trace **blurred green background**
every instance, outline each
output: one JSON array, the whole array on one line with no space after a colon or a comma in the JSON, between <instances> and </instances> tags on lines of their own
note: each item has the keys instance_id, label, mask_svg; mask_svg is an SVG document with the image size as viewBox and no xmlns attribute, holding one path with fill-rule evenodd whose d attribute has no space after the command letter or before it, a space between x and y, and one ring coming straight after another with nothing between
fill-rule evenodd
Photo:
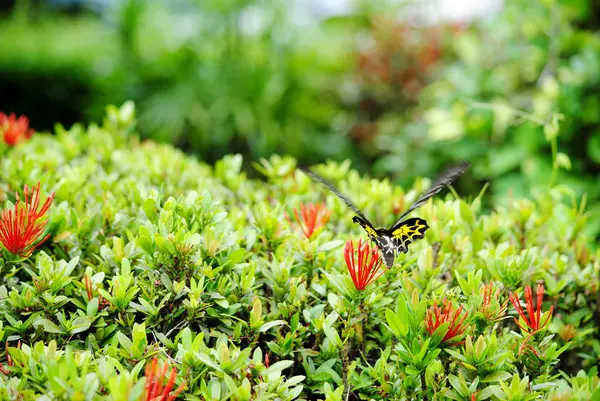
<instances>
[{"instance_id":1,"label":"blurred green background","mask_svg":"<svg viewBox=\"0 0 600 401\"><path fill-rule=\"evenodd\" d=\"M461 191L475 196L486 181L490 183L485 199L491 207L501 206L507 197L530 196L553 185L565 185L566 201L578 201L586 193L592 233L600 234L600 181L596 178L600 168L600 3L596 0L508 0L471 19L444 19L437 4L423 1L381 1L169 0L96 0L0 1L0 110L27 115L36 130L51 130L56 122L69 126L78 121L100 121L107 104L120 104L129 99L135 100L142 136L172 143L210 163L229 153L242 153L247 163L275 153L290 154L305 164L351 159L354 168L378 178L387 177L397 183L410 186L415 176L434 176L444 166L465 158L475 165L459 183Z\"/></svg>"}]
</instances>

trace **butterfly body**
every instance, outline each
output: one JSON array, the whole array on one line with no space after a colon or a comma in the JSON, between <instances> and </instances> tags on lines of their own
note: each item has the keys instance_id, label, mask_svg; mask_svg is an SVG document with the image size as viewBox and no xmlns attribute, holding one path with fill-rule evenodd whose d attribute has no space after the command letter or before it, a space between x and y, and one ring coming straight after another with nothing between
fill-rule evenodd
<instances>
[{"instance_id":1,"label":"butterfly body","mask_svg":"<svg viewBox=\"0 0 600 401\"><path fill-rule=\"evenodd\" d=\"M389 229L383 228L376 228L352 202L338 191L335 187L320 176L309 170L303 170L313 178L319 181L329 188L333 193L346 203L357 215L352 218L352 221L359 225L365 230L369 237L378 247L388 268L392 268L395 257L398 252L407 253L409 245L415 241L424 238L426 232L429 227L425 220L417 217L404 220L404 218L412 211L422 205L445 187L449 185L459 176L470 167L470 162L463 162L462 164L447 170L437 179L429 190L418 198L397 220Z\"/></svg>"},{"instance_id":2,"label":"butterfly body","mask_svg":"<svg viewBox=\"0 0 600 401\"><path fill-rule=\"evenodd\" d=\"M414 218L403 221L389 229L383 228L375 229L369 222L364 220L358 216L354 216L352 220L363 228L367 233L372 241L379 247L385 262L388 267L392 266L397 252L407 253L409 244L424 237L425 233L429 227L426 221L420 218Z\"/></svg>"}]
</instances>

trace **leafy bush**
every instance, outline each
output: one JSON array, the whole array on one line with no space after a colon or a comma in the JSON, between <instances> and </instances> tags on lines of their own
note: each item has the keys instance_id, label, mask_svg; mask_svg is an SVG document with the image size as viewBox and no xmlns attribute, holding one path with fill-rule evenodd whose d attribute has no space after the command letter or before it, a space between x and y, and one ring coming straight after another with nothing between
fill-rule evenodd
<instances>
[{"instance_id":1,"label":"leafy bush","mask_svg":"<svg viewBox=\"0 0 600 401\"><path fill-rule=\"evenodd\" d=\"M5 248L0 263L0 340L7 345L0 355L0 393L3 399L134 400L173 396L191 400L397 399L512 400L582 400L600 396L598 323L600 262L598 251L590 250L584 230L588 220L580 205L563 203L564 188L555 187L533 199L514 200L509 206L485 215L480 210L485 191L469 201L446 194L423 206L417 213L431 225L424 239L413 243L408 254L399 255L392 270L382 270L381 263L364 255L370 245L353 246L364 232L351 222L347 207L296 169L292 157L273 157L255 164L265 180L251 180L241 171L242 157L230 154L212 166L199 163L173 147L139 139L135 131L134 108L128 103L119 109L111 107L102 125L56 127L55 136L36 134L28 141L2 151L0 195L4 202L1 227L6 228L9 210L36 212L36 208L23 209L23 186L39 183L39 206L49 198L48 221L23 221L44 228L32 254L14 255ZM411 190L361 176L346 163L316 166L380 224L387 223L430 182L419 178ZM349 269L368 276L350 276Z\"/></svg>"}]
</instances>

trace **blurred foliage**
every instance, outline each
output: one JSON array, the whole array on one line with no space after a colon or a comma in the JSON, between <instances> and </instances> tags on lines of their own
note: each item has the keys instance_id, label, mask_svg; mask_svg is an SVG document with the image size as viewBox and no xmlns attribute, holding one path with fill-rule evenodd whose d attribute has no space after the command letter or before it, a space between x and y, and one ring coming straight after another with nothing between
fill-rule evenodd
<instances>
[{"instance_id":1,"label":"blurred foliage","mask_svg":"<svg viewBox=\"0 0 600 401\"><path fill-rule=\"evenodd\" d=\"M11 94L0 99L0 110L29 115L34 128L50 128L53 122L98 121L105 104L134 99L139 108L139 128L144 136L167 141L212 163L230 151L248 155L247 161L275 153L290 154L303 163L350 159L358 170L408 186L413 175L431 176L451 161L464 157L475 164L469 180L462 181L463 190L473 190L478 182L491 181L489 206L506 204L510 196L519 197L559 182L574 187L577 199L586 194L593 219L587 230L600 234L600 183L595 179L600 161L600 42L597 3L583 1L551 0L509 0L502 11L468 24L435 23L424 26L409 22L410 3L392 7L387 1L356 1L347 15L293 22L295 1L257 0L154 2L126 0L100 10L80 11L75 16L19 1L12 13L0 23L0 91Z\"/></svg>"},{"instance_id":2,"label":"blurred foliage","mask_svg":"<svg viewBox=\"0 0 600 401\"><path fill-rule=\"evenodd\" d=\"M432 141L442 145L435 152L429 147L418 154L444 160L457 153L477 161L474 173L476 179L490 179L494 204L502 203L507 196L521 196L558 182L569 185L581 197L585 191L590 199L597 200L600 195L600 186L596 178L600 160L595 156L600 130L600 40L588 3L546 1L542 2L508 2L506 9L498 18L483 22L478 29L468 29L453 38L453 49L456 59L446 64L440 71L439 78L422 92L420 105L424 110L424 120L427 124L427 134ZM597 233L600 226L597 218L591 229ZM394 139L392 135L386 146L393 149ZM590 211L597 216L600 211L595 205Z\"/></svg>"}]
</instances>

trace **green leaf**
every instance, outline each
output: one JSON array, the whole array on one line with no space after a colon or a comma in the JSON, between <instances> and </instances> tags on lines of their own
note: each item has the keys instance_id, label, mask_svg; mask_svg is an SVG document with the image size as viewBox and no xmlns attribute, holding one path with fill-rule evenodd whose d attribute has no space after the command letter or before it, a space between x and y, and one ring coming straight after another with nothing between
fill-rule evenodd
<instances>
[{"instance_id":1,"label":"green leaf","mask_svg":"<svg viewBox=\"0 0 600 401\"><path fill-rule=\"evenodd\" d=\"M269 330L270 328L283 325L287 325L287 322L283 320L277 320L269 322L263 324L258 330L260 332L265 332Z\"/></svg>"},{"instance_id":2,"label":"green leaf","mask_svg":"<svg viewBox=\"0 0 600 401\"><path fill-rule=\"evenodd\" d=\"M229 254L227 258L227 262L234 265L240 263L245 258L246 254L246 250L243 248L239 248L229 253Z\"/></svg>"},{"instance_id":3,"label":"green leaf","mask_svg":"<svg viewBox=\"0 0 600 401\"><path fill-rule=\"evenodd\" d=\"M433 347L437 347L440 343L448 331L450 324L450 322L445 322L440 325L434 332L431 336L431 346Z\"/></svg>"},{"instance_id":4,"label":"green leaf","mask_svg":"<svg viewBox=\"0 0 600 401\"><path fill-rule=\"evenodd\" d=\"M219 372L223 372L223 371L217 362L208 355L204 353L200 352L198 354L197 352L198 359L202 362L207 366Z\"/></svg>"},{"instance_id":5,"label":"green leaf","mask_svg":"<svg viewBox=\"0 0 600 401\"><path fill-rule=\"evenodd\" d=\"M339 247L344 244L343 240L336 239L325 243L320 245L317 249L317 252L325 252L330 251Z\"/></svg>"},{"instance_id":6,"label":"green leaf","mask_svg":"<svg viewBox=\"0 0 600 401\"><path fill-rule=\"evenodd\" d=\"M461 361L462 362L466 362L468 361L466 357L459 352L450 349L446 349L445 352L446 352L455 358Z\"/></svg>"},{"instance_id":7,"label":"green leaf","mask_svg":"<svg viewBox=\"0 0 600 401\"><path fill-rule=\"evenodd\" d=\"M504 381L508 380L512 375L509 373L505 371L497 371L488 375L484 378L481 380L484 384L485 383L497 382L501 380Z\"/></svg>"},{"instance_id":8,"label":"green leaf","mask_svg":"<svg viewBox=\"0 0 600 401\"><path fill-rule=\"evenodd\" d=\"M395 336L399 338L407 336L408 330L408 326L402 322L400 318L393 311L386 307L385 315L386 319L391 330Z\"/></svg>"},{"instance_id":9,"label":"green leaf","mask_svg":"<svg viewBox=\"0 0 600 401\"><path fill-rule=\"evenodd\" d=\"M328 315L323 324L323 330L327 338L338 348L342 348L343 344L341 339L336 329L335 330L332 326L338 318L338 314L335 312L333 312Z\"/></svg>"},{"instance_id":10,"label":"green leaf","mask_svg":"<svg viewBox=\"0 0 600 401\"><path fill-rule=\"evenodd\" d=\"M263 376L268 376L272 374L277 372L280 373L284 370L290 367L294 364L294 361L287 360L283 360L277 362L273 364L268 368L264 371L262 373Z\"/></svg>"},{"instance_id":11,"label":"green leaf","mask_svg":"<svg viewBox=\"0 0 600 401\"><path fill-rule=\"evenodd\" d=\"M133 343L126 335L119 331L118 333L117 331L117 338L122 347L132 356L134 351L134 347Z\"/></svg>"},{"instance_id":12,"label":"green leaf","mask_svg":"<svg viewBox=\"0 0 600 401\"><path fill-rule=\"evenodd\" d=\"M106 299L108 301L114 306L116 306L116 301L114 297L104 289L98 289L98 291L102 297Z\"/></svg>"},{"instance_id":13,"label":"green leaf","mask_svg":"<svg viewBox=\"0 0 600 401\"><path fill-rule=\"evenodd\" d=\"M434 349L429 352L423 360L422 365L425 366L429 365L433 359L434 359L441 353L441 349Z\"/></svg>"},{"instance_id":14,"label":"green leaf","mask_svg":"<svg viewBox=\"0 0 600 401\"><path fill-rule=\"evenodd\" d=\"M250 313L250 328L255 329L261 325L263 320L262 319L262 303L260 299L261 298L256 297L253 303L253 305L252 309Z\"/></svg>"},{"instance_id":15,"label":"green leaf","mask_svg":"<svg viewBox=\"0 0 600 401\"><path fill-rule=\"evenodd\" d=\"M491 397L492 395L496 395L497 397L497 393L501 390L498 386L490 386L483 389L477 394L476 398L478 401L482 401L487 399Z\"/></svg>"},{"instance_id":16,"label":"green leaf","mask_svg":"<svg viewBox=\"0 0 600 401\"><path fill-rule=\"evenodd\" d=\"M323 330L326 336L333 344L339 348L342 348L343 344L340 337L338 333L335 329L330 326L324 325Z\"/></svg>"},{"instance_id":17,"label":"green leaf","mask_svg":"<svg viewBox=\"0 0 600 401\"><path fill-rule=\"evenodd\" d=\"M86 315L91 318L95 317L98 311L99 303L99 299L96 297L90 300L87 305L86 310Z\"/></svg>"},{"instance_id":18,"label":"green leaf","mask_svg":"<svg viewBox=\"0 0 600 401\"><path fill-rule=\"evenodd\" d=\"M469 390L464 379L451 374L451 375L448 376L448 379L453 388L458 391L459 394L463 396L467 396L469 392Z\"/></svg>"},{"instance_id":19,"label":"green leaf","mask_svg":"<svg viewBox=\"0 0 600 401\"><path fill-rule=\"evenodd\" d=\"M421 349L417 355L413 356L413 360L415 363L415 365L422 366L421 364L425 357L429 349L430 343L430 339L428 338L423 344L421 348Z\"/></svg>"},{"instance_id":20,"label":"green leaf","mask_svg":"<svg viewBox=\"0 0 600 401\"><path fill-rule=\"evenodd\" d=\"M235 371L245 364L249 363L250 354L252 353L252 349L250 348L246 348L240 352L237 358L230 368L230 371Z\"/></svg>"},{"instance_id":21,"label":"green leaf","mask_svg":"<svg viewBox=\"0 0 600 401\"><path fill-rule=\"evenodd\" d=\"M62 330L54 323L47 319L43 318L35 321L33 324L34 327L42 326L45 332L52 333L61 334Z\"/></svg>"},{"instance_id":22,"label":"green leaf","mask_svg":"<svg viewBox=\"0 0 600 401\"><path fill-rule=\"evenodd\" d=\"M70 334L75 334L88 330L92 323L92 320L87 317L79 317L75 319L74 319L71 327Z\"/></svg>"}]
</instances>

